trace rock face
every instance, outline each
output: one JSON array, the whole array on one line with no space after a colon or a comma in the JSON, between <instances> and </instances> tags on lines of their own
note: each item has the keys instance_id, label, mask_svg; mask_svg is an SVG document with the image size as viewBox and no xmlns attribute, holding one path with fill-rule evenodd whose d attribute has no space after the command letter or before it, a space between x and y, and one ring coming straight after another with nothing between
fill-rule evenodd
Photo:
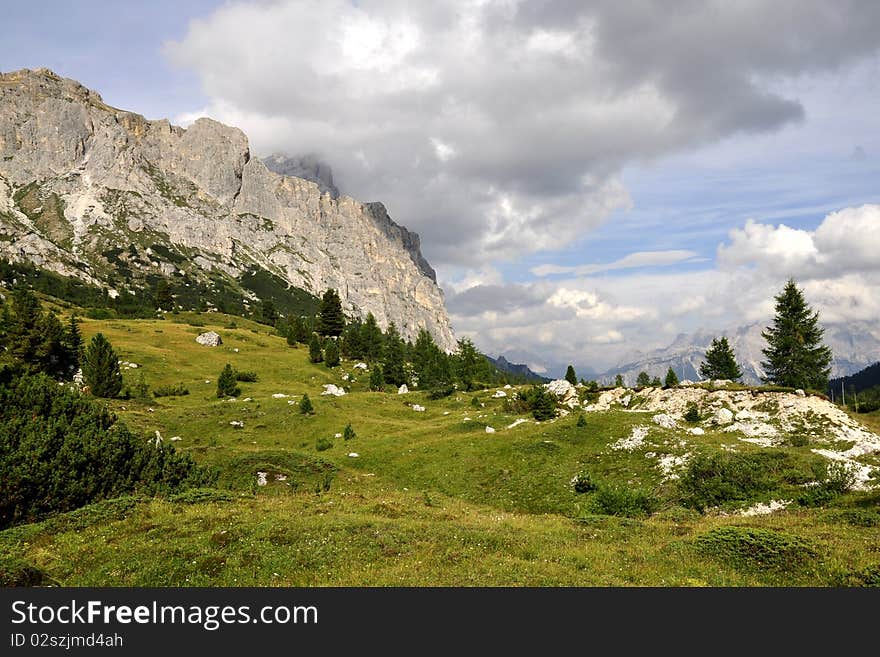
<instances>
[{"instance_id":1,"label":"rock face","mask_svg":"<svg viewBox=\"0 0 880 657\"><path fill-rule=\"evenodd\" d=\"M197 343L207 346L214 347L221 345L222 341L220 335L213 331L209 331L201 334L195 338Z\"/></svg>"},{"instance_id":2,"label":"rock face","mask_svg":"<svg viewBox=\"0 0 880 657\"><path fill-rule=\"evenodd\" d=\"M44 69L0 74L0 257L23 261L113 289L113 294L136 291L132 282L150 275L178 276L216 285L232 284L255 272L276 277L285 285L318 295L331 286L338 291L345 311L362 318L371 311L383 328L394 320L404 338L415 339L420 327L428 329L442 349L454 350L455 340L434 271L420 254L419 237L392 221L382 203L365 203L337 194L320 163L300 162L299 173L313 164L319 183L274 172L251 153L247 137L239 130L203 117L186 129L107 106L98 94ZM275 169L285 164L276 158Z\"/></svg>"}]
</instances>

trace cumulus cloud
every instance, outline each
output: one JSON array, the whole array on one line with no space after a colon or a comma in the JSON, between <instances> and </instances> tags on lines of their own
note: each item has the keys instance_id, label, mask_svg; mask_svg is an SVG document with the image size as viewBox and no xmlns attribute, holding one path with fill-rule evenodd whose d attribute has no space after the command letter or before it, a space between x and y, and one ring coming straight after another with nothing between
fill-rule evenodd
<instances>
[{"instance_id":1,"label":"cumulus cloud","mask_svg":"<svg viewBox=\"0 0 880 657\"><path fill-rule=\"evenodd\" d=\"M556 249L582 237L616 211L633 203L618 176L623 167L744 132L771 131L804 117L798 98L781 96L767 81L826 71L876 50L880 8L876 3L804 1L684 4L671 16L666 3L484 1L415 3L401 1L277 0L257 3L228 2L203 19L191 23L185 37L165 47L171 61L198 74L210 102L203 112L247 131L257 152L317 153L333 165L343 190L359 199L384 201L395 219L421 233L426 253L436 265L478 266L540 250Z\"/></svg>"},{"instance_id":2,"label":"cumulus cloud","mask_svg":"<svg viewBox=\"0 0 880 657\"><path fill-rule=\"evenodd\" d=\"M650 251L633 253L607 264L592 264L573 266L562 266L550 264L536 266L530 270L533 275L541 277L559 274L566 274L580 276L606 271L643 267L672 265L695 259L698 255L696 252L688 250L668 250L664 251Z\"/></svg>"}]
</instances>

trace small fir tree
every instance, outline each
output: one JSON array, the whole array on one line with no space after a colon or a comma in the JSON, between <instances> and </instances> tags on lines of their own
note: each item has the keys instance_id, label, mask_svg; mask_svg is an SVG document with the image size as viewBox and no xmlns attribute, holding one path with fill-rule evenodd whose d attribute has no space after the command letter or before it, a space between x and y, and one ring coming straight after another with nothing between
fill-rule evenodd
<instances>
[{"instance_id":1,"label":"small fir tree","mask_svg":"<svg viewBox=\"0 0 880 657\"><path fill-rule=\"evenodd\" d=\"M480 355L472 341L468 338L463 338L458 341L458 350L454 358L454 368L456 375L461 382L465 390L469 391L473 390L475 381L480 371L481 361L486 362Z\"/></svg>"},{"instance_id":2,"label":"small fir tree","mask_svg":"<svg viewBox=\"0 0 880 657\"><path fill-rule=\"evenodd\" d=\"M368 313L367 317L360 328L360 344L362 357L369 363L377 362L381 359L384 343L384 337L372 313Z\"/></svg>"},{"instance_id":3,"label":"small fir tree","mask_svg":"<svg viewBox=\"0 0 880 657\"><path fill-rule=\"evenodd\" d=\"M403 384L408 382L408 378L405 371L406 351L406 347L395 325L392 321L386 329L384 350L382 362L382 370L385 382L398 387Z\"/></svg>"},{"instance_id":4,"label":"small fir tree","mask_svg":"<svg viewBox=\"0 0 880 657\"><path fill-rule=\"evenodd\" d=\"M640 387L638 388L649 386L651 382L650 378L647 372L641 371L638 375L636 382L636 387Z\"/></svg>"},{"instance_id":5,"label":"small fir tree","mask_svg":"<svg viewBox=\"0 0 880 657\"><path fill-rule=\"evenodd\" d=\"M157 282L154 293L154 304L156 309L163 310L173 310L175 306L172 290L170 285L166 280L162 279Z\"/></svg>"},{"instance_id":6,"label":"small fir tree","mask_svg":"<svg viewBox=\"0 0 880 657\"><path fill-rule=\"evenodd\" d=\"M569 364L566 371L565 375L565 379L573 386L577 385L578 381L573 365Z\"/></svg>"},{"instance_id":7,"label":"small fir tree","mask_svg":"<svg viewBox=\"0 0 880 657\"><path fill-rule=\"evenodd\" d=\"M371 391L379 392L383 390L384 386L384 377L381 365L377 364L373 365L370 372L369 387Z\"/></svg>"},{"instance_id":8,"label":"small fir tree","mask_svg":"<svg viewBox=\"0 0 880 657\"><path fill-rule=\"evenodd\" d=\"M651 386L654 387L662 387L662 383L659 377L660 376L655 376L651 381Z\"/></svg>"},{"instance_id":9,"label":"small fir tree","mask_svg":"<svg viewBox=\"0 0 880 657\"><path fill-rule=\"evenodd\" d=\"M340 358L338 346L336 340L331 338L326 341L324 349L324 360L326 367L331 368L338 366L340 363Z\"/></svg>"},{"instance_id":10,"label":"small fir tree","mask_svg":"<svg viewBox=\"0 0 880 657\"><path fill-rule=\"evenodd\" d=\"M533 416L537 421L543 421L551 419L556 416L556 405L554 397L547 389L540 385L534 385L530 396L531 400L531 408Z\"/></svg>"},{"instance_id":11,"label":"small fir tree","mask_svg":"<svg viewBox=\"0 0 880 657\"><path fill-rule=\"evenodd\" d=\"M356 434L352 427L350 423L348 423L345 428L343 432L343 438L347 441L355 438Z\"/></svg>"},{"instance_id":12,"label":"small fir tree","mask_svg":"<svg viewBox=\"0 0 880 657\"><path fill-rule=\"evenodd\" d=\"M618 387L625 387L625 383L622 374L617 374L615 378L615 386Z\"/></svg>"},{"instance_id":13,"label":"small fir tree","mask_svg":"<svg viewBox=\"0 0 880 657\"><path fill-rule=\"evenodd\" d=\"M322 337L337 337L341 335L345 326L345 319L342 310L340 298L336 290L330 288L323 295L319 307L316 330Z\"/></svg>"},{"instance_id":14,"label":"small fir tree","mask_svg":"<svg viewBox=\"0 0 880 657\"><path fill-rule=\"evenodd\" d=\"M667 371L664 383L665 387L669 388L674 387L679 385L679 380L675 372L672 367L669 367L668 371Z\"/></svg>"},{"instance_id":15,"label":"small fir tree","mask_svg":"<svg viewBox=\"0 0 880 657\"><path fill-rule=\"evenodd\" d=\"M240 393L240 389L237 384L237 376L233 367L227 363L219 375L217 383L217 398L232 397L237 397Z\"/></svg>"},{"instance_id":16,"label":"small fir tree","mask_svg":"<svg viewBox=\"0 0 880 657\"><path fill-rule=\"evenodd\" d=\"M118 361L118 357L111 344L102 333L98 333L92 339L84 351L82 367L84 384L89 387L92 394L97 397L110 398L118 396L122 388L123 380Z\"/></svg>"},{"instance_id":17,"label":"small fir tree","mask_svg":"<svg viewBox=\"0 0 880 657\"><path fill-rule=\"evenodd\" d=\"M315 412L314 408L310 399L307 393L305 393L299 405L299 410L301 414L305 415L314 414Z\"/></svg>"},{"instance_id":18,"label":"small fir tree","mask_svg":"<svg viewBox=\"0 0 880 657\"><path fill-rule=\"evenodd\" d=\"M322 352L320 339L317 334L313 333L309 341L309 358L311 363L320 363L323 359L323 352Z\"/></svg>"},{"instance_id":19,"label":"small fir tree","mask_svg":"<svg viewBox=\"0 0 880 657\"><path fill-rule=\"evenodd\" d=\"M735 381L742 377L742 372L737 363L734 352L725 336L719 339L713 339L704 359L700 366L700 375L705 379L727 379Z\"/></svg>"}]
</instances>

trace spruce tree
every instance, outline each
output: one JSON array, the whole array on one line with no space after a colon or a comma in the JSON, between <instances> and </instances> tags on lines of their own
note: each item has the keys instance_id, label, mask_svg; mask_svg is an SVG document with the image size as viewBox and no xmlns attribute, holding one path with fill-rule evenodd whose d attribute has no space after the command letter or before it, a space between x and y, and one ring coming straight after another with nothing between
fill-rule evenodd
<instances>
[{"instance_id":1,"label":"spruce tree","mask_svg":"<svg viewBox=\"0 0 880 657\"><path fill-rule=\"evenodd\" d=\"M345 326L345 319L342 310L340 298L336 290L330 288L323 295L319 307L316 330L322 337L337 337L341 335Z\"/></svg>"},{"instance_id":2,"label":"spruce tree","mask_svg":"<svg viewBox=\"0 0 880 657\"><path fill-rule=\"evenodd\" d=\"M618 387L624 387L625 385L624 379L622 375L623 374L617 374L615 378L615 386Z\"/></svg>"},{"instance_id":3,"label":"spruce tree","mask_svg":"<svg viewBox=\"0 0 880 657\"><path fill-rule=\"evenodd\" d=\"M361 360L364 356L364 351L362 341L362 332L363 322L357 318L346 325L341 337L341 352L344 357L351 360Z\"/></svg>"},{"instance_id":4,"label":"spruce tree","mask_svg":"<svg viewBox=\"0 0 880 657\"><path fill-rule=\"evenodd\" d=\"M324 360L326 367L331 368L338 366L340 363L340 358L338 346L336 340L331 338L326 341L324 349Z\"/></svg>"},{"instance_id":5,"label":"spruce tree","mask_svg":"<svg viewBox=\"0 0 880 657\"><path fill-rule=\"evenodd\" d=\"M651 382L649 375L645 371L641 371L638 375L636 382L636 387L640 388L649 386Z\"/></svg>"},{"instance_id":6,"label":"spruce tree","mask_svg":"<svg viewBox=\"0 0 880 657\"><path fill-rule=\"evenodd\" d=\"M163 310L170 310L174 309L174 300L170 284L165 280L161 278L156 285L154 295L154 304L156 309Z\"/></svg>"},{"instance_id":7,"label":"spruce tree","mask_svg":"<svg viewBox=\"0 0 880 657\"><path fill-rule=\"evenodd\" d=\"M315 413L314 408L307 393L304 393L303 397L299 405L299 409L300 413L306 415Z\"/></svg>"},{"instance_id":8,"label":"spruce tree","mask_svg":"<svg viewBox=\"0 0 880 657\"><path fill-rule=\"evenodd\" d=\"M382 367L377 363L373 365L372 364L369 381L369 387L371 391L382 391L384 386L384 377Z\"/></svg>"},{"instance_id":9,"label":"spruce tree","mask_svg":"<svg viewBox=\"0 0 880 657\"><path fill-rule=\"evenodd\" d=\"M83 341L81 333L79 329L79 322L75 314L69 318L68 325L64 337L64 346L66 354L66 365L68 370L73 374L79 369L82 356L83 346Z\"/></svg>"},{"instance_id":10,"label":"spruce tree","mask_svg":"<svg viewBox=\"0 0 880 657\"><path fill-rule=\"evenodd\" d=\"M762 333L769 346L762 350L767 359L762 365L766 373L764 381L795 388L823 390L827 387L831 368L832 352L822 341L825 330L818 323L819 313L811 309L793 279L789 279L782 292L775 297L776 304L773 324Z\"/></svg>"},{"instance_id":11,"label":"spruce tree","mask_svg":"<svg viewBox=\"0 0 880 657\"><path fill-rule=\"evenodd\" d=\"M665 377L664 383L664 387L671 388L679 385L679 380L673 368L669 367Z\"/></svg>"},{"instance_id":12,"label":"spruce tree","mask_svg":"<svg viewBox=\"0 0 880 657\"><path fill-rule=\"evenodd\" d=\"M323 358L320 339L317 334L313 333L309 342L309 354L310 362L315 363L322 362Z\"/></svg>"},{"instance_id":13,"label":"spruce tree","mask_svg":"<svg viewBox=\"0 0 880 657\"><path fill-rule=\"evenodd\" d=\"M375 318L372 313L368 314L360 329L360 343L362 352L362 356L367 362L372 363L377 362L381 359L384 339L382 332L377 323Z\"/></svg>"},{"instance_id":14,"label":"spruce tree","mask_svg":"<svg viewBox=\"0 0 880 657\"><path fill-rule=\"evenodd\" d=\"M707 380L718 379L737 380L742 377L742 372L736 361L734 352L725 336L720 339L713 339L711 344L705 355L705 359L700 366L700 376Z\"/></svg>"},{"instance_id":15,"label":"spruce tree","mask_svg":"<svg viewBox=\"0 0 880 657\"><path fill-rule=\"evenodd\" d=\"M240 389L237 385L237 380L236 373L233 367L227 363L220 374L217 383L217 398L232 397L237 397L240 393Z\"/></svg>"},{"instance_id":16,"label":"spruce tree","mask_svg":"<svg viewBox=\"0 0 880 657\"><path fill-rule=\"evenodd\" d=\"M573 386L577 385L578 381L573 365L569 364L566 371L565 375L565 379Z\"/></svg>"},{"instance_id":17,"label":"spruce tree","mask_svg":"<svg viewBox=\"0 0 880 657\"><path fill-rule=\"evenodd\" d=\"M472 341L468 338L463 338L458 341L458 350L455 357L455 366L456 374L465 389L470 392L473 389L475 380L480 370L481 362L486 362L484 358L480 355Z\"/></svg>"},{"instance_id":18,"label":"spruce tree","mask_svg":"<svg viewBox=\"0 0 880 657\"><path fill-rule=\"evenodd\" d=\"M385 334L385 342L382 363L382 370L385 382L398 387L403 384L408 382L405 369L406 349L405 345L395 325L392 321L388 327Z\"/></svg>"},{"instance_id":19,"label":"spruce tree","mask_svg":"<svg viewBox=\"0 0 880 657\"><path fill-rule=\"evenodd\" d=\"M659 376L655 376L651 381L651 386L654 387L662 387L662 383Z\"/></svg>"},{"instance_id":20,"label":"spruce tree","mask_svg":"<svg viewBox=\"0 0 880 657\"><path fill-rule=\"evenodd\" d=\"M541 385L535 385L529 395L529 399L533 416L538 421L543 421L551 419L556 416L556 404L553 395L549 392Z\"/></svg>"},{"instance_id":21,"label":"spruce tree","mask_svg":"<svg viewBox=\"0 0 880 657\"><path fill-rule=\"evenodd\" d=\"M23 287L19 287L13 291L12 310L12 318L8 325L7 336L8 351L14 359L24 364L26 368L32 371L39 371L39 358L38 354L43 340L39 324L42 316L39 300L31 291Z\"/></svg>"},{"instance_id":22,"label":"spruce tree","mask_svg":"<svg viewBox=\"0 0 880 657\"><path fill-rule=\"evenodd\" d=\"M84 383L90 388L91 394L97 397L108 398L116 397L121 390L123 381L119 366L118 357L112 346L102 333L97 333L86 348L83 355L82 366Z\"/></svg>"}]
</instances>

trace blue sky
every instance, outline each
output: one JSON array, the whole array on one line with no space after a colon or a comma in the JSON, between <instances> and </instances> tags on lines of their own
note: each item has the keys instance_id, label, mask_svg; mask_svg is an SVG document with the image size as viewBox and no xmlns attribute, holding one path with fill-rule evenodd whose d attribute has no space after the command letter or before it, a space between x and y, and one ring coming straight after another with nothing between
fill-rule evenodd
<instances>
[{"instance_id":1,"label":"blue sky","mask_svg":"<svg viewBox=\"0 0 880 657\"><path fill-rule=\"evenodd\" d=\"M570 361L602 370L628 351L662 346L682 331L734 327L767 314L767 300L788 275L799 277L829 319L847 320L846 306L876 294L876 273L870 261L854 270L839 245L856 231L873 240L880 175L880 7L872 2L697 3L671 15L665 3L437 2L275 0L271 2L117 2L88 0L72 3L42 1L8 4L0 31L0 70L46 67L98 91L112 105L185 124L204 114L244 129L257 155L316 153L331 165L342 191L364 201L383 200L395 220L421 233L424 253L438 271L457 333L471 336L483 350L554 371ZM742 256L718 255L734 242ZM865 206L869 210L846 214L837 211Z\"/></svg>"}]
</instances>

